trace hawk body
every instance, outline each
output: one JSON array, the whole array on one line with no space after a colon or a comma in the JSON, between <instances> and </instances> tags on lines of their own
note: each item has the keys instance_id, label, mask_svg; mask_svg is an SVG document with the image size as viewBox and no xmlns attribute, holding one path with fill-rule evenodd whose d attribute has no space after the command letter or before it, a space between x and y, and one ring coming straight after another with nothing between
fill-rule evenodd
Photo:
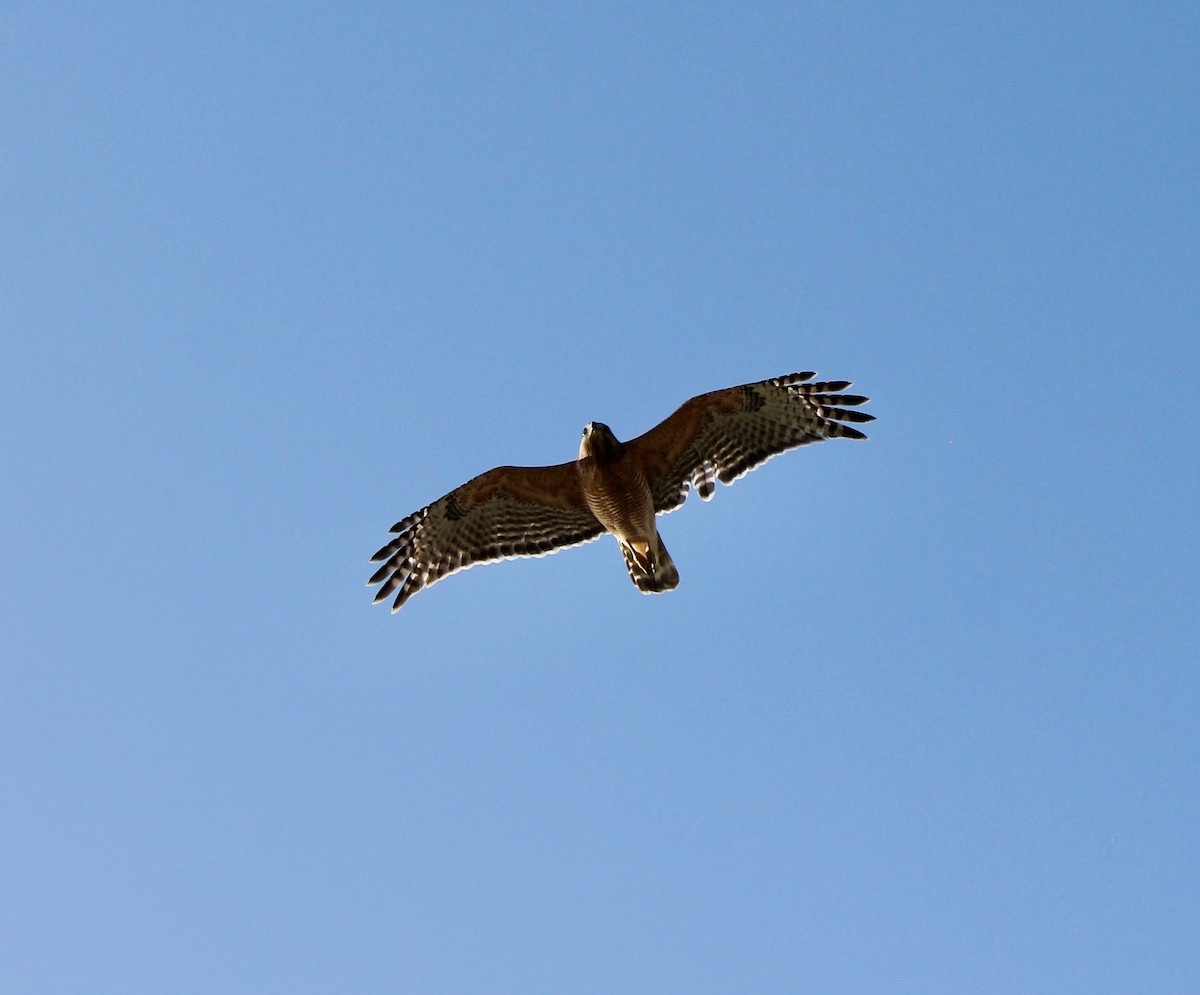
<instances>
[{"instance_id":1,"label":"hawk body","mask_svg":"<svg viewBox=\"0 0 1200 995\"><path fill-rule=\"evenodd\" d=\"M546 467L496 467L393 525L394 538L371 558L382 564L368 583L380 586L375 602L395 594L392 610L397 611L414 593L457 571L479 563L521 556L537 556L593 540L608 531L617 539L632 580L645 594L671 590L680 577L658 534L655 516L679 508L693 487L706 502L714 495L716 480L728 484L779 453L828 438L864 439L865 435L848 423L870 422L874 417L854 409L868 400L865 396L843 393L849 381L812 382L810 371L694 396L656 427L629 442L620 442L604 423L586 425L576 461Z\"/></svg>"},{"instance_id":2,"label":"hawk body","mask_svg":"<svg viewBox=\"0 0 1200 995\"><path fill-rule=\"evenodd\" d=\"M608 427L601 423L589 423L584 430L577 463L582 490L589 507L606 531L616 536L632 580L643 593L656 593L672 589L678 584L679 575L659 536L655 522L656 511L650 483L641 462L629 456L628 446L619 442Z\"/></svg>"}]
</instances>

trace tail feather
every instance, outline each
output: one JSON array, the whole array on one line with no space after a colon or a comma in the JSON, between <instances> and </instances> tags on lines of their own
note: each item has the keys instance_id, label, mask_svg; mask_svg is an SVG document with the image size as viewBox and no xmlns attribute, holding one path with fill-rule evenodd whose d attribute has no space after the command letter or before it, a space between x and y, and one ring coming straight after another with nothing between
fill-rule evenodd
<instances>
[{"instance_id":1,"label":"tail feather","mask_svg":"<svg viewBox=\"0 0 1200 995\"><path fill-rule=\"evenodd\" d=\"M639 550L623 542L619 543L630 577L639 590L646 594L666 592L673 589L679 584L679 574L660 537L656 534L654 548L647 553Z\"/></svg>"}]
</instances>

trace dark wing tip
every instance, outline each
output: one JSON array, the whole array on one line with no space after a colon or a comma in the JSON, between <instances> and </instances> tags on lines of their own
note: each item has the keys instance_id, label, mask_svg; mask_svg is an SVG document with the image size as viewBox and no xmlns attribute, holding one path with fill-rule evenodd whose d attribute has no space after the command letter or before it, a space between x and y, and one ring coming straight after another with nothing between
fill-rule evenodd
<instances>
[{"instance_id":1,"label":"dark wing tip","mask_svg":"<svg viewBox=\"0 0 1200 995\"><path fill-rule=\"evenodd\" d=\"M400 540L396 539L387 543L373 554L368 562L373 563L377 563L388 559L396 551L399 546Z\"/></svg>"},{"instance_id":2,"label":"dark wing tip","mask_svg":"<svg viewBox=\"0 0 1200 995\"><path fill-rule=\"evenodd\" d=\"M869 422L875 420L875 416L868 413L855 410L831 409L823 409L827 416L839 421L855 422L860 423Z\"/></svg>"},{"instance_id":3,"label":"dark wing tip","mask_svg":"<svg viewBox=\"0 0 1200 995\"><path fill-rule=\"evenodd\" d=\"M776 386L788 386L804 382L811 379L817 375L815 371L806 371L782 375L772 379L768 382Z\"/></svg>"},{"instance_id":4,"label":"dark wing tip","mask_svg":"<svg viewBox=\"0 0 1200 995\"><path fill-rule=\"evenodd\" d=\"M853 384L849 379L807 383L792 388L795 393L808 399L811 404L815 405L820 416L836 426L836 431L829 432L831 436L855 439L866 439L865 434L842 423L868 423L875 420L875 416L855 409L860 405L868 403L870 398L864 395L841 393Z\"/></svg>"}]
</instances>

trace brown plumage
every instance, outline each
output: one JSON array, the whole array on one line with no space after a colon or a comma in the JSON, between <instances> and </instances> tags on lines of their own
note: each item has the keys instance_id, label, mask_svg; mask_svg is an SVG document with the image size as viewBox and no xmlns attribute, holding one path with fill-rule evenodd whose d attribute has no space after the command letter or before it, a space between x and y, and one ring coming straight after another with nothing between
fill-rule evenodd
<instances>
[{"instance_id":1,"label":"brown plumage","mask_svg":"<svg viewBox=\"0 0 1200 995\"><path fill-rule=\"evenodd\" d=\"M607 425L590 422L584 429L577 465L580 483L589 508L606 531L617 537L631 579L643 593L657 593L672 589L678 584L679 575L659 536L655 522L656 513L651 486L641 460L627 457L628 446L618 441Z\"/></svg>"},{"instance_id":2,"label":"brown plumage","mask_svg":"<svg viewBox=\"0 0 1200 995\"><path fill-rule=\"evenodd\" d=\"M371 558L382 564L367 584L380 584L376 603L395 593L393 612L417 591L476 563L520 556L537 556L593 540L608 531L616 537L633 582L644 593L667 591L678 585L678 573L659 536L654 517L679 507L693 486L704 500L711 499L717 480L728 484L780 452L829 438L865 439L865 434L845 422L870 422L874 416L852 409L868 400L863 396L840 393L851 385L848 381L812 382L811 371L707 393L690 399L655 428L624 444L605 425L593 421L584 430L577 460L548 467L498 467L479 476L392 526L397 536Z\"/></svg>"}]
</instances>

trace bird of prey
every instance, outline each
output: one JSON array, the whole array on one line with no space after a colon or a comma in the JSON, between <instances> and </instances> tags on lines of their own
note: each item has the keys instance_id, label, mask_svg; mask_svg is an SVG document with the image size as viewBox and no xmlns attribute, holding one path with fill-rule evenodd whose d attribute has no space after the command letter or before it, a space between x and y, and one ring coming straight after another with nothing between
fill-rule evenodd
<instances>
[{"instance_id":1,"label":"bird of prey","mask_svg":"<svg viewBox=\"0 0 1200 995\"><path fill-rule=\"evenodd\" d=\"M716 480L727 485L781 452L830 438L865 439L865 434L848 424L870 422L873 416L854 409L869 398L844 392L850 381L814 382L814 372L803 372L697 395L645 434L626 442L619 441L607 425L593 421L584 427L577 460L544 467L497 467L480 475L392 526L394 536L370 560L381 565L367 585L381 585L374 598L375 604L395 594L391 611L396 612L413 594L451 574L475 564L522 556L539 556L596 539L607 532L616 538L632 581L645 594L675 589L680 576L658 533L655 517L680 507L692 487L706 502L713 496Z\"/></svg>"}]
</instances>

